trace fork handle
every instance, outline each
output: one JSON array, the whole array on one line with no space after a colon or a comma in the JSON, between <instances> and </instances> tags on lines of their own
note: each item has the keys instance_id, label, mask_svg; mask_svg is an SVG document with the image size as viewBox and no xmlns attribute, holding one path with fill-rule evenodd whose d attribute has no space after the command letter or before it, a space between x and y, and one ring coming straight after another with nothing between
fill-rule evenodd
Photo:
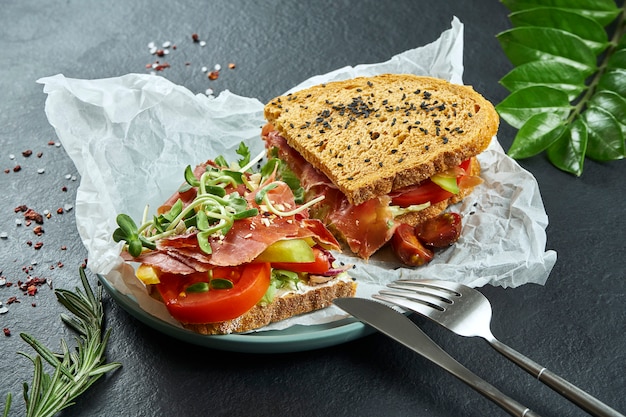
<instances>
[{"instance_id":1,"label":"fork handle","mask_svg":"<svg viewBox=\"0 0 626 417\"><path fill-rule=\"evenodd\" d=\"M593 416L600 417L625 417L625 416L586 392L554 373L501 342L495 338L488 341L493 348L545 384Z\"/></svg>"}]
</instances>

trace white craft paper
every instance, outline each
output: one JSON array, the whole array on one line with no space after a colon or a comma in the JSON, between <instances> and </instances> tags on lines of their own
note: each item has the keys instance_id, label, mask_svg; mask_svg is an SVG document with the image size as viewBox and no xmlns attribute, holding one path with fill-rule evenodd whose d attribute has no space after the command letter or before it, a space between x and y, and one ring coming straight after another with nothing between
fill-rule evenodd
<instances>
[{"instance_id":1,"label":"white craft paper","mask_svg":"<svg viewBox=\"0 0 626 417\"><path fill-rule=\"evenodd\" d=\"M148 296L143 286L134 276L134 269L119 258L121 247L110 238L116 227L115 218L118 213L126 213L139 221L146 204L156 209L183 181L184 166L197 164L220 155L236 158L234 149L244 140L254 155L264 150L259 131L263 123L263 103L225 91L217 97L198 95L159 76L132 74L114 78L93 80L69 79L60 74L38 80L48 95L45 108L48 119L81 176L75 210L79 234L88 251L90 270L103 275L121 293L133 297L145 311L176 325L163 306ZM402 268L385 250L367 262L343 253L338 260L356 265L349 273L358 280L358 296L368 297L399 276L453 280L475 286L489 284L514 287L527 283L544 284L556 260L556 252L545 250L547 218L536 181L532 175L506 156L495 136L489 149L479 156L484 181L466 200L450 209L462 213L464 226L461 239L452 247L438 253L429 265L418 268ZM400 54L383 63L345 67L324 75L314 77L293 88L291 92L316 84L359 76L387 73L409 73L439 77L462 84L463 62L463 24L455 17L450 28L435 42ZM335 307L277 323L262 330L283 328L296 324L318 324L346 317L345 313Z\"/></svg>"}]
</instances>

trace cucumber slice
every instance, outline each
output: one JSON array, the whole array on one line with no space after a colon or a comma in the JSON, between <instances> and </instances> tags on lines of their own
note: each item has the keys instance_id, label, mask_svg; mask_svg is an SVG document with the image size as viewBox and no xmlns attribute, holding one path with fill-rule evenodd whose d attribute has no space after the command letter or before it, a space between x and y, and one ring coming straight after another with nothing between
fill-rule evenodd
<instances>
[{"instance_id":1,"label":"cucumber slice","mask_svg":"<svg viewBox=\"0 0 626 417\"><path fill-rule=\"evenodd\" d=\"M302 239L290 239L288 240L280 240L274 243L258 256L257 260L264 262L288 262L307 263L315 261L315 256L313 251L306 240Z\"/></svg>"}]
</instances>

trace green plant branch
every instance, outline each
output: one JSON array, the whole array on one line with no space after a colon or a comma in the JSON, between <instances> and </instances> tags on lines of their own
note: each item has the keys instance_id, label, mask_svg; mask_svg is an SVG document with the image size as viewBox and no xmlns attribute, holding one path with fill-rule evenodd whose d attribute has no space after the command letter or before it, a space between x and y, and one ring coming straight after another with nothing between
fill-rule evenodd
<instances>
[{"instance_id":1,"label":"green plant branch","mask_svg":"<svg viewBox=\"0 0 626 417\"><path fill-rule=\"evenodd\" d=\"M616 29L605 53L602 61L598 68L598 69L582 97L578 101L574 107L567 120L567 124L571 124L575 119L579 117L586 108L586 104L595 93L599 82L606 72L608 66L608 62L614 53L620 40L626 31L624 6L622 6L616 22Z\"/></svg>"},{"instance_id":2,"label":"green plant branch","mask_svg":"<svg viewBox=\"0 0 626 417\"><path fill-rule=\"evenodd\" d=\"M19 336L38 353L34 357L22 352L17 352L30 360L34 367L33 379L29 388L28 382L23 384L23 394L26 405L26 417L52 417L62 410L74 404L74 401L104 374L117 368L122 365L116 362L106 363L105 352L111 329L103 330L104 320L102 305L102 286L98 283L95 295L88 281L83 267L79 271L83 290L76 288L74 292L62 289L54 291L58 301L75 316L61 315L62 321L77 333L75 350L70 350L65 340L61 340L62 353L55 353L31 336L23 333ZM12 396L10 392L6 398L3 417L8 417L10 409ZM45 373L43 365L43 360L55 369L52 375Z\"/></svg>"}]
</instances>

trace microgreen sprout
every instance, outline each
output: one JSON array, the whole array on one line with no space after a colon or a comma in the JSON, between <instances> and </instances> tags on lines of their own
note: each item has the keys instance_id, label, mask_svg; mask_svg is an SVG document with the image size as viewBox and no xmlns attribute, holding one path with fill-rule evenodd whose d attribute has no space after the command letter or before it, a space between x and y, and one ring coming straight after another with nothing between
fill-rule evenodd
<instances>
[{"instance_id":1,"label":"microgreen sprout","mask_svg":"<svg viewBox=\"0 0 626 417\"><path fill-rule=\"evenodd\" d=\"M258 208L248 206L248 202L239 192L241 184L250 192L257 191L255 200L258 205L263 202L270 212L278 216L291 216L307 208L324 198L321 196L291 211L281 211L273 205L268 196L268 191L278 186L279 182L273 180L277 175L292 189L297 203L302 201L304 192L297 177L278 159L272 158L261 168L260 173L251 173L252 167L263 159L264 152L251 159L249 149L242 142L236 151L241 157L237 162L230 164L221 156L215 159L198 178L192 166L187 166L184 172L185 184L178 189L180 193L196 188L196 195L192 202L185 205L181 199L177 200L167 212L155 216L149 221L146 207L140 227L127 215L121 214L116 217L118 227L113 234L113 238L116 242L125 241L129 254L134 257L140 256L144 249L154 250L158 240L180 234L196 232L199 246L204 253L212 254L211 240L225 236L232 227L235 221L259 215Z\"/></svg>"}]
</instances>

